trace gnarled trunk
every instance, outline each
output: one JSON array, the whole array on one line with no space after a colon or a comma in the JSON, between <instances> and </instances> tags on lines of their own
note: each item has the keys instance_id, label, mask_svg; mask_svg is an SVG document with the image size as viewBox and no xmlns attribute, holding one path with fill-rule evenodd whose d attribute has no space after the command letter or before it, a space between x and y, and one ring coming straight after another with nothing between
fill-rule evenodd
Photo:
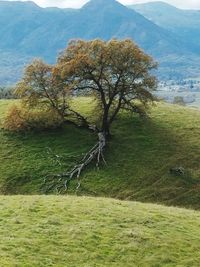
<instances>
[{"instance_id":1,"label":"gnarled trunk","mask_svg":"<svg viewBox=\"0 0 200 267\"><path fill-rule=\"evenodd\" d=\"M109 110L110 109L106 108L104 109L104 113L102 121L101 132L102 132L104 133L105 139L110 137L110 125L108 116L109 112Z\"/></svg>"},{"instance_id":2,"label":"gnarled trunk","mask_svg":"<svg viewBox=\"0 0 200 267\"><path fill-rule=\"evenodd\" d=\"M111 136L110 131L110 126L108 122L107 121L104 125L103 123L101 130L104 134L105 139L109 138Z\"/></svg>"}]
</instances>

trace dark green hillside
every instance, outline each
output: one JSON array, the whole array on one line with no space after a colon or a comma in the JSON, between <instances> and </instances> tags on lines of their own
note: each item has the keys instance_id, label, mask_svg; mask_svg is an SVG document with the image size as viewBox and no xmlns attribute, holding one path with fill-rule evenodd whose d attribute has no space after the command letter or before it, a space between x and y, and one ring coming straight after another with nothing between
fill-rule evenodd
<instances>
[{"instance_id":1,"label":"dark green hillside","mask_svg":"<svg viewBox=\"0 0 200 267\"><path fill-rule=\"evenodd\" d=\"M161 206L131 202L123 202L115 200L99 198L94 199L90 198L68 197L48 197L41 196L25 197L19 196L17 197L0 197L1 238L0 243L1 265L7 267L19 266L44 267L48 266L57 267L69 266L74 267L80 266L81 267L91 266L102 267L168 267L187 266L198 267L200 260L200 239L199 235L200 219L200 213L183 209L167 208Z\"/></svg>"},{"instance_id":2,"label":"dark green hillside","mask_svg":"<svg viewBox=\"0 0 200 267\"><path fill-rule=\"evenodd\" d=\"M78 193L79 195L84 194L96 196L103 196L114 197L122 199L137 200L147 202L163 203L169 205L176 205L200 209L200 167L199 163L200 153L200 113L198 110L163 104L160 104L152 109L150 120L142 121L137 117L130 117L125 114L121 114L119 119L115 123L112 131L114 136L106 152L107 166L102 166L98 172L93 166L82 177L82 185ZM87 151L93 144L95 140L94 136L85 131L80 130L71 126L65 126L64 128L52 131L36 132L32 132L24 134L13 134L0 131L1 148L0 153L1 164L0 165L0 183L1 193L10 194L35 194L42 193L41 186L46 175L60 172L69 167L79 159L83 153ZM52 156L48 155L47 148L51 148L54 153L62 156L63 167L61 167L52 160ZM90 99L85 99L85 103L80 106L79 101L75 103L81 109L90 114L89 107L93 106ZM174 173L170 174L170 168L183 167L185 174L181 175ZM10 101L0 101L1 117L2 117ZM75 192L76 183L71 185L71 193Z\"/></svg>"}]
</instances>

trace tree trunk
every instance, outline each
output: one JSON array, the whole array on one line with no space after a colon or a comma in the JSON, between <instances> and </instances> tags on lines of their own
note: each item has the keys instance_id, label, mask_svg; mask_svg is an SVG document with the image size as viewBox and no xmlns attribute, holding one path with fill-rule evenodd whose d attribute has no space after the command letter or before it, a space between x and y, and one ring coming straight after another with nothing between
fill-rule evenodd
<instances>
[{"instance_id":1,"label":"tree trunk","mask_svg":"<svg viewBox=\"0 0 200 267\"><path fill-rule=\"evenodd\" d=\"M60 193L65 191L69 188L70 181L76 178L78 182L77 190L80 186L80 179L79 179L82 172L91 162L96 160L96 167L98 168L101 160L106 164L103 153L106 146L106 142L110 137L110 123L108 113L109 115L109 106L107 105L104 109L104 113L102 122L101 129L98 133L98 141L92 148L89 152L87 152L80 162L76 165L69 171L56 175L50 177L50 179L45 179L46 188L48 188L44 191L48 192L54 189L55 189ZM86 121L84 118L82 121L82 116L78 118L83 122L83 125ZM87 126L90 130L90 126L88 123ZM97 129L97 127L94 128ZM80 114L75 114L78 115Z\"/></svg>"},{"instance_id":2,"label":"tree trunk","mask_svg":"<svg viewBox=\"0 0 200 267\"><path fill-rule=\"evenodd\" d=\"M102 129L100 130L104 133L105 139L106 139L110 137L110 127L108 123L106 121L106 123L102 125Z\"/></svg>"},{"instance_id":3,"label":"tree trunk","mask_svg":"<svg viewBox=\"0 0 200 267\"><path fill-rule=\"evenodd\" d=\"M106 139L110 137L110 125L109 121L108 116L109 111L107 107L106 109L105 107L104 112L102 123L101 130L103 132Z\"/></svg>"}]
</instances>

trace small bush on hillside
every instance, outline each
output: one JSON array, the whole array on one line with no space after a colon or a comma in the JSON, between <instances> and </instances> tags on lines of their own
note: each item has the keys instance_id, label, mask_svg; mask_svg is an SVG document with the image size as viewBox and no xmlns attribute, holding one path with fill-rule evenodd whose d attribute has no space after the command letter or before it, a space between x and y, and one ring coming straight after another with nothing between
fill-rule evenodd
<instances>
[{"instance_id":1,"label":"small bush on hillside","mask_svg":"<svg viewBox=\"0 0 200 267\"><path fill-rule=\"evenodd\" d=\"M21 105L12 105L8 111L6 117L4 121L4 129L11 131L21 131L35 129L43 130L44 129L56 128L60 126L63 122L59 115L52 110L46 109L47 110L34 109L28 110Z\"/></svg>"}]
</instances>

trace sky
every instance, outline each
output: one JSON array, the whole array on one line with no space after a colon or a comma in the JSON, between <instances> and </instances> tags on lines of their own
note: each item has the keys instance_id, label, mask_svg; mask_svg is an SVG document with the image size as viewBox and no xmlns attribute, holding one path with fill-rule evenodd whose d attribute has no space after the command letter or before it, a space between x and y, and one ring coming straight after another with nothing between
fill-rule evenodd
<instances>
[{"instance_id":1,"label":"sky","mask_svg":"<svg viewBox=\"0 0 200 267\"><path fill-rule=\"evenodd\" d=\"M43 7L51 6L55 6L64 8L68 7L75 8L79 8L85 4L89 0L34 0L34 2ZM183 9L199 9L200 11L200 0L162 0L160 1L166 2L173 5ZM131 4L135 4L147 2L153 2L158 0L117 0L121 3L126 5ZM16 1L14 0L7 0L10 1Z\"/></svg>"}]
</instances>

